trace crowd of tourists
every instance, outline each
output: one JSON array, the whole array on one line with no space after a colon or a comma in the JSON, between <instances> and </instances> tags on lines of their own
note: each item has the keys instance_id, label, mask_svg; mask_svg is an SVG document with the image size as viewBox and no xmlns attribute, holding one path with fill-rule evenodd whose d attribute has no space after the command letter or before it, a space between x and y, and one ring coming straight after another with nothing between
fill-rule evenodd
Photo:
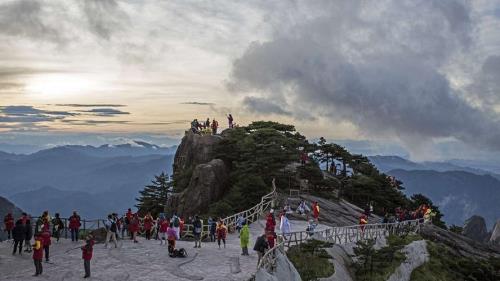
<instances>
[{"instance_id":1,"label":"crowd of tourists","mask_svg":"<svg viewBox=\"0 0 500 281\"><path fill-rule=\"evenodd\" d=\"M199 121L198 119L194 119L191 123L191 131L194 133L204 135L216 135L218 132L219 124L218 122L214 117L211 122L209 117L204 121ZM227 114L229 115L226 115L228 122L228 128L232 128L236 127L232 114Z\"/></svg>"}]
</instances>

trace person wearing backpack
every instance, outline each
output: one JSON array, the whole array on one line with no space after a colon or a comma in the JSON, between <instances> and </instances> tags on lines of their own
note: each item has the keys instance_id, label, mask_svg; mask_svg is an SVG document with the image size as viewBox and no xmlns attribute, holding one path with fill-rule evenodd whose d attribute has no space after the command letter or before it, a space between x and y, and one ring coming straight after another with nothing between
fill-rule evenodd
<instances>
[{"instance_id":1,"label":"person wearing backpack","mask_svg":"<svg viewBox=\"0 0 500 281\"><path fill-rule=\"evenodd\" d=\"M179 218L175 213L172 218L172 223L174 231L175 229L176 235L176 240L180 239L180 220Z\"/></svg>"},{"instance_id":2,"label":"person wearing backpack","mask_svg":"<svg viewBox=\"0 0 500 281\"><path fill-rule=\"evenodd\" d=\"M25 236L25 227L20 219L19 221L16 221L15 225L12 231L12 235L14 242L13 255L15 255L17 250L18 248L19 250L19 255L23 254L22 253L22 248Z\"/></svg>"},{"instance_id":3,"label":"person wearing backpack","mask_svg":"<svg viewBox=\"0 0 500 281\"><path fill-rule=\"evenodd\" d=\"M258 254L258 260L257 265L259 265L262 258L269 246L266 240L266 233L264 233L257 238L254 247L254 252L255 250Z\"/></svg>"},{"instance_id":4,"label":"person wearing backpack","mask_svg":"<svg viewBox=\"0 0 500 281\"><path fill-rule=\"evenodd\" d=\"M81 225L81 221L80 217L75 210L74 212L73 210L73 214L69 219L69 226L71 233L71 240L74 241L78 241L79 237L79 229Z\"/></svg>"},{"instance_id":5,"label":"person wearing backpack","mask_svg":"<svg viewBox=\"0 0 500 281\"><path fill-rule=\"evenodd\" d=\"M248 247L250 238L250 232L247 224L246 221L242 223L242 227L240 231L240 243L242 250L242 255L249 255L248 251Z\"/></svg>"},{"instance_id":6,"label":"person wearing backpack","mask_svg":"<svg viewBox=\"0 0 500 281\"><path fill-rule=\"evenodd\" d=\"M36 233L35 236L35 241L33 245L32 244L33 250L33 257L36 273L32 276L37 276L42 274L43 270L42 262L43 258L43 241L41 235L41 233Z\"/></svg>"},{"instance_id":7,"label":"person wearing backpack","mask_svg":"<svg viewBox=\"0 0 500 281\"><path fill-rule=\"evenodd\" d=\"M104 223L107 233L106 232L105 247L106 249L110 240L111 239L114 243L116 249L117 247L117 241L116 236L117 228L117 224L115 220L111 214L109 214L107 219Z\"/></svg>"},{"instance_id":8,"label":"person wearing backpack","mask_svg":"<svg viewBox=\"0 0 500 281\"><path fill-rule=\"evenodd\" d=\"M57 238L56 239L56 242L59 242L60 236L61 231L64 229L64 224L61 218L60 217L59 213L56 213L54 218L52 220L53 232L52 230L53 237Z\"/></svg>"},{"instance_id":9,"label":"person wearing backpack","mask_svg":"<svg viewBox=\"0 0 500 281\"><path fill-rule=\"evenodd\" d=\"M202 232L203 224L202 220L200 219L198 215L196 215L193 224L193 232L195 243L194 249L195 248L201 248L201 236Z\"/></svg>"},{"instance_id":10,"label":"person wearing backpack","mask_svg":"<svg viewBox=\"0 0 500 281\"><path fill-rule=\"evenodd\" d=\"M85 245L81 247L82 253L82 258L84 261L84 266L85 274L83 278L90 278L91 274L90 269L90 262L92 258L93 252L94 241L93 237L90 233L86 238L86 243Z\"/></svg>"}]
</instances>

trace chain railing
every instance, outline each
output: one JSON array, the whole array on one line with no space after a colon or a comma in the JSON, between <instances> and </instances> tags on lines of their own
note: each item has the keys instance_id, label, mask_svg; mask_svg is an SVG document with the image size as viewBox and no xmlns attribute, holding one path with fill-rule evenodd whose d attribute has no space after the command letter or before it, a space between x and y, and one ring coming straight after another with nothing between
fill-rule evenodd
<instances>
[{"instance_id":1,"label":"chain railing","mask_svg":"<svg viewBox=\"0 0 500 281\"><path fill-rule=\"evenodd\" d=\"M322 230L314 231L300 231L283 234L278 236L278 243L271 249L266 252L258 265L258 269L262 268L270 272L274 271L276 264L276 254L279 252L286 255L286 249L292 246L299 245L312 238L319 240L336 244L343 244L356 242L362 240L380 238L391 234L400 235L412 232L416 233L420 231L420 227L424 223L424 219L413 220L391 223L385 223L347 226L343 227L333 227Z\"/></svg>"}]
</instances>

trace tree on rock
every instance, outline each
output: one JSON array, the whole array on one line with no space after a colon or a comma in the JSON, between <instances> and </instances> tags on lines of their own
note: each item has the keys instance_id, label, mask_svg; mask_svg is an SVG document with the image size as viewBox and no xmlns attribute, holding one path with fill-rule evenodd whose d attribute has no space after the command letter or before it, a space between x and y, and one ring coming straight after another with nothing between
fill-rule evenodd
<instances>
[{"instance_id":1,"label":"tree on rock","mask_svg":"<svg viewBox=\"0 0 500 281\"><path fill-rule=\"evenodd\" d=\"M143 190L139 192L141 196L135 200L139 202L136 206L141 214L149 212L154 216L156 216L163 211L168 198L172 190L172 180L167 174L162 172L159 176L155 176L150 185L146 185Z\"/></svg>"}]
</instances>

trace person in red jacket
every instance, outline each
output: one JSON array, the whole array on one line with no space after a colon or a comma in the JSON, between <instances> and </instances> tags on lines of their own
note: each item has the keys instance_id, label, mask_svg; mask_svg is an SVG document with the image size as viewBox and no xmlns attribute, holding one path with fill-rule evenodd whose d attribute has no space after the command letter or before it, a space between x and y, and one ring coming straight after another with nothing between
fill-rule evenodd
<instances>
[{"instance_id":1,"label":"person in red jacket","mask_svg":"<svg viewBox=\"0 0 500 281\"><path fill-rule=\"evenodd\" d=\"M132 218L130 222L129 228L129 232L130 232L132 236L130 237L133 239L134 243L138 243L137 238L137 233L139 230L139 218L137 212Z\"/></svg>"},{"instance_id":2,"label":"person in red jacket","mask_svg":"<svg viewBox=\"0 0 500 281\"><path fill-rule=\"evenodd\" d=\"M153 227L154 224L154 220L150 212L148 212L146 216L144 218L144 228L146 239L149 240L151 239L151 231Z\"/></svg>"},{"instance_id":3,"label":"person in red jacket","mask_svg":"<svg viewBox=\"0 0 500 281\"><path fill-rule=\"evenodd\" d=\"M219 220L216 230L217 235L217 239L219 248L220 250L221 244L221 240L223 243L225 249L226 247L226 242L227 228L222 220Z\"/></svg>"},{"instance_id":4,"label":"person in red jacket","mask_svg":"<svg viewBox=\"0 0 500 281\"><path fill-rule=\"evenodd\" d=\"M359 219L359 223L362 233L364 232L365 226L368 222L368 219L366 215L364 214L362 214Z\"/></svg>"},{"instance_id":5,"label":"person in red jacket","mask_svg":"<svg viewBox=\"0 0 500 281\"><path fill-rule=\"evenodd\" d=\"M84 261L84 266L85 274L83 278L88 278L91 276L90 267L90 262L92 258L93 252L94 241L93 237L90 233L86 238L86 243L85 245L81 247L82 253L82 258Z\"/></svg>"},{"instance_id":6,"label":"person in red jacket","mask_svg":"<svg viewBox=\"0 0 500 281\"><path fill-rule=\"evenodd\" d=\"M43 230L40 235L41 235L42 240L43 244L43 248L45 253L45 261L48 262L49 262L49 254L50 250L49 250L51 243L51 235L47 226L46 228L44 225Z\"/></svg>"},{"instance_id":7,"label":"person in red jacket","mask_svg":"<svg viewBox=\"0 0 500 281\"><path fill-rule=\"evenodd\" d=\"M319 209L319 205L317 201L316 200L313 204L312 209L313 207L313 217L316 222L318 222L319 215L320 211Z\"/></svg>"},{"instance_id":8,"label":"person in red jacket","mask_svg":"<svg viewBox=\"0 0 500 281\"><path fill-rule=\"evenodd\" d=\"M269 214L267 215L266 224L266 229L272 229L274 231L276 225L276 221L274 215L274 211L275 210L271 209Z\"/></svg>"},{"instance_id":9,"label":"person in red jacket","mask_svg":"<svg viewBox=\"0 0 500 281\"><path fill-rule=\"evenodd\" d=\"M81 221L80 217L75 210L74 212L73 210L73 214L69 219L69 226L71 233L71 240L74 241L78 241L79 231L81 224L80 220Z\"/></svg>"},{"instance_id":10,"label":"person in red jacket","mask_svg":"<svg viewBox=\"0 0 500 281\"><path fill-rule=\"evenodd\" d=\"M33 250L33 258L36 272L35 272L34 276L37 276L42 274L43 270L42 264L43 256L43 241L40 233L36 233L35 236L35 242L32 246Z\"/></svg>"},{"instance_id":11,"label":"person in red jacket","mask_svg":"<svg viewBox=\"0 0 500 281\"><path fill-rule=\"evenodd\" d=\"M14 219L12 213L8 213L4 218L4 228L8 235L8 239L10 240L11 239L12 231L13 227L14 229Z\"/></svg>"}]
</instances>

